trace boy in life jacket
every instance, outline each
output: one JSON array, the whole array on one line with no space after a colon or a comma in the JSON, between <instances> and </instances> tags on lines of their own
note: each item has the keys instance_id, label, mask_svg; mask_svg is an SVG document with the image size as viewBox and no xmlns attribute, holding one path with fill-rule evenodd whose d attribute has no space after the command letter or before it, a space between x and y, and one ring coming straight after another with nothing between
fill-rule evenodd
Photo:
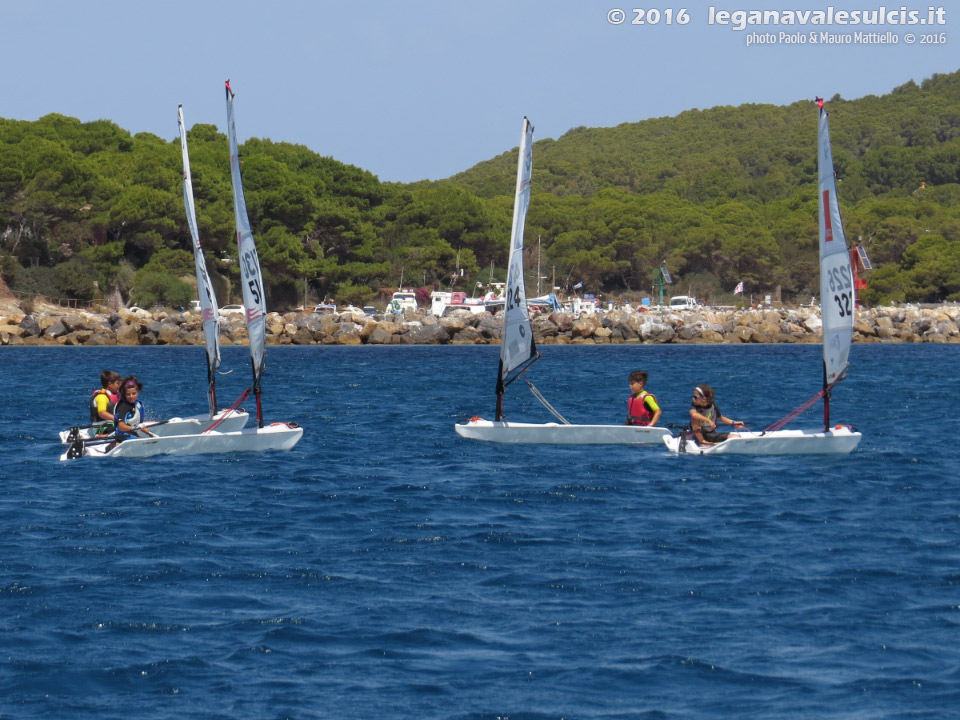
<instances>
[{"instance_id":1,"label":"boy in life jacket","mask_svg":"<svg viewBox=\"0 0 960 720\"><path fill-rule=\"evenodd\" d=\"M630 373L628 379L631 395L628 401L628 411L625 425L655 426L660 418L662 413L654 395L644 390L648 377L646 371L638 370Z\"/></svg>"},{"instance_id":2,"label":"boy in life jacket","mask_svg":"<svg viewBox=\"0 0 960 720\"><path fill-rule=\"evenodd\" d=\"M92 393L89 405L91 426L102 423L96 434L99 438L113 433L114 412L115 406L119 399L118 392L121 380L120 375L110 370L105 370L100 374L101 388Z\"/></svg>"}]
</instances>

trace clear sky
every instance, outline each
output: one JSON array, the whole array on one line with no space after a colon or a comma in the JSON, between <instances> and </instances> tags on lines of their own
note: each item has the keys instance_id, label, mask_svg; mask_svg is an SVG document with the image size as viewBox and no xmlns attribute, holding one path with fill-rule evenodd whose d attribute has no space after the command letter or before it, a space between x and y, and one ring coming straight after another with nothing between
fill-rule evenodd
<instances>
[{"instance_id":1,"label":"clear sky","mask_svg":"<svg viewBox=\"0 0 960 720\"><path fill-rule=\"evenodd\" d=\"M0 117L30 121L54 112L84 120L109 119L132 133L149 132L169 140L177 137L176 108L182 102L187 126L205 122L225 130L223 81L229 77L236 96L236 122L240 140L256 137L302 144L320 154L369 170L386 182L445 178L518 145L524 114L536 125L536 139L558 138L574 126L612 126L699 108L747 103L785 104L816 96L853 98L887 93L900 84L960 69L960 5L924 2L760 0L642 4L660 13L656 23L635 24L637 0L425 0L163 0L0 0L4 68L0 75ZM833 11L832 24L774 25L769 19L735 30L736 12L772 10ZM896 14L883 25L839 23L838 12L876 13L881 7L899 14L902 6L924 20L943 7L934 24L900 24L909 16ZM823 31L835 36L857 32L894 33L898 43L812 42ZM807 42L790 42L779 33L802 36Z\"/></svg>"}]
</instances>

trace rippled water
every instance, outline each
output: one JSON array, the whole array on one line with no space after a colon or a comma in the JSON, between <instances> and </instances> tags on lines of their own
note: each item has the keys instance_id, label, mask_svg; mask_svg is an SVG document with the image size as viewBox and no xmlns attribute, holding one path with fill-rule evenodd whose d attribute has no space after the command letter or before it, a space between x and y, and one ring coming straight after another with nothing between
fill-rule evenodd
<instances>
[{"instance_id":1,"label":"rippled water","mask_svg":"<svg viewBox=\"0 0 960 720\"><path fill-rule=\"evenodd\" d=\"M465 441L452 432L455 420L493 413L497 347L270 348L263 395L266 421L297 420L307 429L301 443L289 453L59 463L56 431L85 419L87 397L103 368L139 374L149 415L202 412L205 372L201 348L5 348L0 455L0 718L196 718L857 718L956 717L960 701L960 510L955 443L945 442L959 394L954 378L960 345L856 345L850 377L834 391L833 419L857 426L865 436L854 455L828 458L675 457L658 448L502 446ZM693 385L712 383L723 411L760 429L816 393L821 377L818 346L549 346L529 374L552 403L573 422L621 422L630 370L647 369L668 423L683 422ZM228 347L219 392L226 404L250 381L246 349ZM549 421L522 383L512 385L505 404L511 420ZM796 424L815 428L822 420L818 406Z\"/></svg>"}]
</instances>

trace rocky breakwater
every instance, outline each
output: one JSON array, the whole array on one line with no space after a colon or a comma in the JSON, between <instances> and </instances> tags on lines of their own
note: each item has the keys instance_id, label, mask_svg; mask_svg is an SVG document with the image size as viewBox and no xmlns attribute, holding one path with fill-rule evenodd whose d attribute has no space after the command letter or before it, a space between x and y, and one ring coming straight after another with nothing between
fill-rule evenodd
<instances>
[{"instance_id":1,"label":"rocky breakwater","mask_svg":"<svg viewBox=\"0 0 960 720\"><path fill-rule=\"evenodd\" d=\"M663 309L647 312L613 311L577 318L561 313L538 315L531 322L537 344L704 343L773 343L820 342L822 326L818 307L717 311L708 310L673 312ZM269 313L265 326L268 345L499 344L503 316L462 311L440 318L408 311L403 315ZM16 307L0 312L0 345L202 345L204 341L199 315L191 313L130 311L124 310L108 314L61 310L51 307L28 315ZM854 342L960 342L960 307L951 305L932 307L907 306L858 310L854 326ZM247 343L247 333L241 315L222 319L221 334L224 345Z\"/></svg>"}]
</instances>

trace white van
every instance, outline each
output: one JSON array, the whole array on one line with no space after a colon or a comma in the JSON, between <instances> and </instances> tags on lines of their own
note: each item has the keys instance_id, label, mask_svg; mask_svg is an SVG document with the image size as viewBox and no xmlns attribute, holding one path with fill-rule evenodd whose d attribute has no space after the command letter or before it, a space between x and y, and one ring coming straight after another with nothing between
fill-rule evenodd
<instances>
[{"instance_id":1,"label":"white van","mask_svg":"<svg viewBox=\"0 0 960 720\"><path fill-rule=\"evenodd\" d=\"M671 297L669 305L670 309L677 310L692 310L698 307L695 296L685 296L681 295Z\"/></svg>"}]
</instances>

